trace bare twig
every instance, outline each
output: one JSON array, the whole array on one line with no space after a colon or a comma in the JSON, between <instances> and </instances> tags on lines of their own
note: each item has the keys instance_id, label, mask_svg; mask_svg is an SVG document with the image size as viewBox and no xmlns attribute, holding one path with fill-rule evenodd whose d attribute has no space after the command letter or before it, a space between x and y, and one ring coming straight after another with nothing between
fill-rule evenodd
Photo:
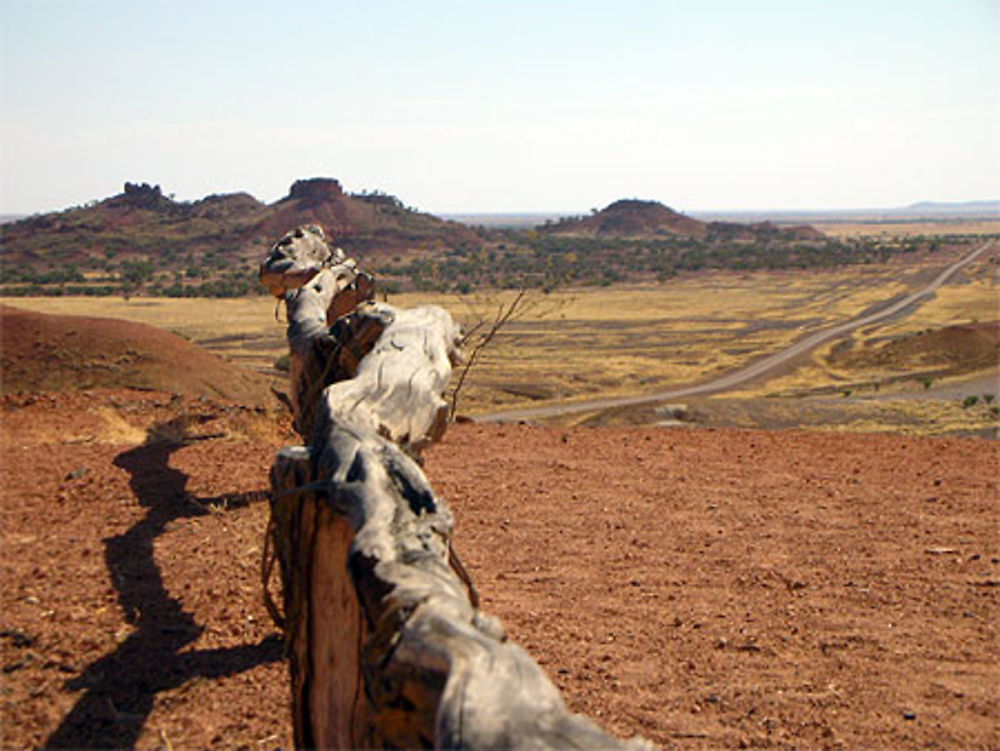
<instances>
[{"instance_id":1,"label":"bare twig","mask_svg":"<svg viewBox=\"0 0 1000 751\"><path fill-rule=\"evenodd\" d=\"M465 345L485 324L485 320L480 320L471 327L469 331L464 333L460 341L460 345L464 347Z\"/></svg>"},{"instance_id":2,"label":"bare twig","mask_svg":"<svg viewBox=\"0 0 1000 751\"><path fill-rule=\"evenodd\" d=\"M511 303L507 306L501 304L494 320L489 329L469 355L452 395L452 400L449 418L453 419L457 410L458 397L467 376L479 354L492 340L499 331L512 317L518 309L528 292L527 288L522 288ZM485 323L481 321L474 327L473 331L477 330Z\"/></svg>"}]
</instances>

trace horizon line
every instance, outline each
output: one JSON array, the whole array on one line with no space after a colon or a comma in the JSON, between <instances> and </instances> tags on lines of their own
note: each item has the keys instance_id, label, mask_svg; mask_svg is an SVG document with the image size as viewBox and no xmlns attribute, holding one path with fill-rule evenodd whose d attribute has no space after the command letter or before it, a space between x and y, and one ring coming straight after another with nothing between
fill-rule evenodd
<instances>
[{"instance_id":1,"label":"horizon line","mask_svg":"<svg viewBox=\"0 0 1000 751\"><path fill-rule=\"evenodd\" d=\"M895 213L911 211L927 211L945 213L966 207L964 213L980 210L1000 217L1000 198L989 198L946 201L922 200L904 204L876 206L824 207L796 208L772 207L742 208L699 208L679 209L658 199L637 199L658 203L684 214L709 216L716 215L799 215ZM455 217L573 217L591 215L595 209L529 209L435 210L413 207L416 211L444 218ZM49 210L0 212L0 220L7 222L52 213L58 213L84 207L86 203ZM284 196L272 202L260 201L266 206L288 197ZM192 202L202 199L180 199L178 203ZM107 199L98 199L97 203ZM345 195L352 195L345 191Z\"/></svg>"}]
</instances>

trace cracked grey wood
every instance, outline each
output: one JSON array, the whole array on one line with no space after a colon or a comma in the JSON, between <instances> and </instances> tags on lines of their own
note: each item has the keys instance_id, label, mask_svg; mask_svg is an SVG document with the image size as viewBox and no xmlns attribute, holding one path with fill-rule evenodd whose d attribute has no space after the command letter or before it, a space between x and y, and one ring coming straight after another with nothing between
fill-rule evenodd
<instances>
[{"instance_id":1,"label":"cracked grey wood","mask_svg":"<svg viewBox=\"0 0 1000 751\"><path fill-rule=\"evenodd\" d=\"M526 651L508 640L499 622L480 611L451 543L453 520L446 502L435 494L418 464L420 448L442 437L448 408L442 395L458 356L459 330L445 311L430 306L406 311L366 302L327 325L327 311L348 288L328 266L304 275L296 266L296 288L282 291L287 306L290 349L300 358L297 423L310 446L284 448L272 467L272 531L283 582L295 742L299 748L603 748L648 747L644 741L623 742L609 735L587 718L570 713L557 689Z\"/></svg>"}]
</instances>

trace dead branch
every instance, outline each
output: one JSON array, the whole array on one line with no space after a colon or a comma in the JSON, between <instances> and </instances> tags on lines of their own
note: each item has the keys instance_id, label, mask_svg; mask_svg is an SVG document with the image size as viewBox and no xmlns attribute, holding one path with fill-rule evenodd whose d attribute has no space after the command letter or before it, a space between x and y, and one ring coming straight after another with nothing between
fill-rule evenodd
<instances>
[{"instance_id":1,"label":"dead branch","mask_svg":"<svg viewBox=\"0 0 1000 751\"><path fill-rule=\"evenodd\" d=\"M453 420L457 410L458 398L467 376L479 355L490 343L496 335L519 311L519 306L526 296L527 290L521 289L513 301L507 306L501 305L493 322L481 339L472 349L467 358L456 385L452 393L451 406L449 418ZM482 326L482 322L476 325L476 330Z\"/></svg>"}]
</instances>

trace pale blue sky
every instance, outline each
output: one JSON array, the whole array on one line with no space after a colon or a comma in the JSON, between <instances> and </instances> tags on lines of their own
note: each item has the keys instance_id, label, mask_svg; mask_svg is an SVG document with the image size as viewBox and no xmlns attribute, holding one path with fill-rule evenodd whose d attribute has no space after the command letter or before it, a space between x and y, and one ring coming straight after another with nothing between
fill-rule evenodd
<instances>
[{"instance_id":1,"label":"pale blue sky","mask_svg":"<svg viewBox=\"0 0 1000 751\"><path fill-rule=\"evenodd\" d=\"M276 200L300 177L336 176L347 190L380 189L433 213L492 211L585 211L623 197L653 198L681 210L884 207L919 201L1000 198L1000 0L662 0L451 2L256 0L2 0L2 181L0 213L46 211L116 194L125 180L157 183L181 200L244 189L267 203Z\"/></svg>"}]
</instances>

